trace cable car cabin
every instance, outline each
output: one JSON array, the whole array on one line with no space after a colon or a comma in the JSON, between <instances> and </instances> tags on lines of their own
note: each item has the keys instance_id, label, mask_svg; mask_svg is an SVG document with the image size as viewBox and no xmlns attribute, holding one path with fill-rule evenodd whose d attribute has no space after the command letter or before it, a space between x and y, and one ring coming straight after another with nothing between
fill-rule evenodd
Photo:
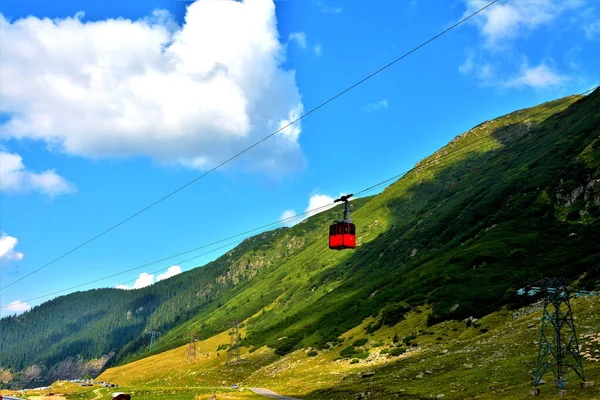
<instances>
[{"instance_id":1,"label":"cable car cabin","mask_svg":"<svg viewBox=\"0 0 600 400\"><path fill-rule=\"evenodd\" d=\"M352 223L340 222L336 222L330 226L329 244L329 248L336 250L349 249L353 249L356 247L355 230L355 225Z\"/></svg>"}]
</instances>

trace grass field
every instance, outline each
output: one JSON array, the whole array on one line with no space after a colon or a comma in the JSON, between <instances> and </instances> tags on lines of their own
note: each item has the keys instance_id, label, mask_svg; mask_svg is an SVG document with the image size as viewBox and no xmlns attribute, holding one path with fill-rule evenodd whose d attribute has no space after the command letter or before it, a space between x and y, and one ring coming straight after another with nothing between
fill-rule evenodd
<instances>
[{"instance_id":1,"label":"grass field","mask_svg":"<svg viewBox=\"0 0 600 400\"><path fill-rule=\"evenodd\" d=\"M325 350L316 350L309 356L312 349L297 350L283 357L276 356L271 349L265 348L249 353L248 348L242 348L243 362L236 365L226 365L227 355L225 351L215 351L219 345L229 342L228 332L224 332L197 344L197 361L187 362L185 346L105 371L98 379L121 384L137 393L136 398L156 398L193 399L200 395L211 396L211 389L199 388L221 385L228 388L233 382L243 387L264 387L285 395L315 399L355 399L361 392L371 398L389 398L402 395L407 398L429 398L444 394L443 399L499 399L530 399L529 390L532 386L532 369L536 362L541 311L532 306L516 310L504 310L488 315L469 328L461 321L447 321L427 328L426 321L429 309L423 308L410 312L405 320L392 327L384 327L369 335L365 329L378 318L368 318L359 326L341 335L340 342ZM573 299L573 307L579 334L598 333L600 329L600 298ZM572 382L567 387L568 397L580 399L600 399L600 387L580 389L575 375L571 373ZM587 380L600 380L600 362L585 361ZM542 394L539 398L556 398L557 390L551 385L552 378L549 372L544 379L550 383L541 386ZM354 343L356 357L340 358L340 352ZM390 355L395 349L406 352L397 356ZM363 377L365 371L374 372L373 376ZM245 391L234 396L253 396ZM223 392L221 396L234 395Z\"/></svg>"},{"instance_id":2,"label":"grass field","mask_svg":"<svg viewBox=\"0 0 600 400\"><path fill-rule=\"evenodd\" d=\"M85 400L112 399L112 393L121 392L131 394L132 399L139 400L164 399L167 400L191 400L216 399L231 400L260 399L264 397L255 394L249 390L245 389L234 390L229 387L195 387L133 386L129 386L114 388L104 388L100 385L95 385L91 387L82 387L78 384L62 382L57 382L51 386L51 390L38 391L18 392L0 391L0 395L6 395L11 394L20 398L25 398L29 400Z\"/></svg>"},{"instance_id":3,"label":"grass field","mask_svg":"<svg viewBox=\"0 0 600 400\"><path fill-rule=\"evenodd\" d=\"M530 399L529 390L532 386L532 369L536 362L541 311L533 305L516 310L502 310L484 317L471 327L460 321L448 321L427 327L426 321L429 309L425 307L410 312L404 320L395 326L382 328L370 334L366 328L379 318L375 315L344 334L326 350L305 349L294 351L282 357L265 347L250 353L248 348L242 347L242 363L227 365L227 352L216 348L230 342L227 331L197 343L197 360L187 361L187 345L105 371L97 380L120 384L119 388L86 387L64 382L54 383L50 391L15 395L38 400L57 399L59 394L68 400L83 399L110 399L113 392L129 392L135 400L158 399L183 400L210 399L261 399L247 387L264 387L281 394L308 399L355 399L360 397L385 399L397 397L419 399L433 398L456 399ZM600 333L600 298L573 299L572 303L579 334ZM600 399L600 386L580 390L575 374L571 374L567 392L570 399ZM588 381L600 381L600 353L595 361L586 360L584 365ZM557 398L557 391L551 383L552 378L549 373L544 377L548 383L541 386L541 399ZM350 357L341 358L339 354L353 344L354 352ZM592 354L600 352L600 346L592 345ZM240 384L240 390L231 389L232 383ZM34 397L54 392L52 397Z\"/></svg>"}]
</instances>

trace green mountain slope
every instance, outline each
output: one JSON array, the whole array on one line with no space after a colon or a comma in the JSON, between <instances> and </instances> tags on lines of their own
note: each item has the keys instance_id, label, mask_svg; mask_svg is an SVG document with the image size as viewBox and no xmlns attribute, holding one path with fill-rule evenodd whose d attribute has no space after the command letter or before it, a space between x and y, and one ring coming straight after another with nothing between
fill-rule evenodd
<instances>
[{"instance_id":1,"label":"green mountain slope","mask_svg":"<svg viewBox=\"0 0 600 400\"><path fill-rule=\"evenodd\" d=\"M146 330L160 330L157 352L183 345L189 332L196 330L203 339L227 329L231 321L249 319L243 343L248 346L272 346L280 356L302 346L326 348L336 343L338 336L361 323L366 317L374 317L368 329L372 331L398 323L411 308L425 304L432 306L427 323L484 315L512 301L515 288L546 275L561 275L576 279L578 285L594 286L600 275L600 95L599 89L584 98L569 97L486 122L459 136L377 196L353 201L358 245L355 251L334 252L327 248L328 223L340 214L339 207L312 217L292 228L284 228L255 236L212 263L134 292L106 289L76 293L52 300L20 316L0 320L0 368L9 371L15 385L32 385L72 376L75 372L64 363L91 372L148 355Z\"/></svg>"}]
</instances>

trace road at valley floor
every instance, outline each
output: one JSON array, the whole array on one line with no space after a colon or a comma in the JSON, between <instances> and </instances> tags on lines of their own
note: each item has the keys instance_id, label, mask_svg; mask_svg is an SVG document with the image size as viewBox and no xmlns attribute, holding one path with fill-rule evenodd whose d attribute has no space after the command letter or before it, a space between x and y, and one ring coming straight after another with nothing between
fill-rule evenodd
<instances>
[{"instance_id":1,"label":"road at valley floor","mask_svg":"<svg viewBox=\"0 0 600 400\"><path fill-rule=\"evenodd\" d=\"M262 388L249 388L250 390L259 395L275 399L286 400L300 400L300 399L284 396L276 393L270 390Z\"/></svg>"}]
</instances>

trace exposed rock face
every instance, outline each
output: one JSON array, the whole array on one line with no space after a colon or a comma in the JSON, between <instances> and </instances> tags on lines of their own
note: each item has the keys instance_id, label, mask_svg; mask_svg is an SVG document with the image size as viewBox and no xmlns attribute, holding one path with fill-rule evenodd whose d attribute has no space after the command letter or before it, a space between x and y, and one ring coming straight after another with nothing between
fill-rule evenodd
<instances>
[{"instance_id":1,"label":"exposed rock face","mask_svg":"<svg viewBox=\"0 0 600 400\"><path fill-rule=\"evenodd\" d=\"M79 358L69 357L51 369L48 374L48 380L52 382L59 380L78 378L86 376L88 374L95 376L101 372L110 360L114 357L115 353L111 351L108 355L104 355L100 358L96 360L85 361Z\"/></svg>"},{"instance_id":2,"label":"exposed rock face","mask_svg":"<svg viewBox=\"0 0 600 400\"><path fill-rule=\"evenodd\" d=\"M48 385L58 380L73 379L81 378L89 374L96 377L107 365L110 360L115 356L115 352L111 352L96 360L92 360L86 361L80 358L70 357L67 358L49 370L44 364L35 364L27 368L21 375L19 381L14 381L12 374L8 371L0 371L0 381L11 384L8 386L15 389L22 388L42 386Z\"/></svg>"},{"instance_id":3,"label":"exposed rock face","mask_svg":"<svg viewBox=\"0 0 600 400\"><path fill-rule=\"evenodd\" d=\"M562 207L568 207L575 203L579 198L583 197L584 202L586 202L586 207L593 205L600 206L600 179L591 179L586 183L580 185L573 190L568 192L561 191L559 190L556 194L557 203Z\"/></svg>"},{"instance_id":4,"label":"exposed rock face","mask_svg":"<svg viewBox=\"0 0 600 400\"><path fill-rule=\"evenodd\" d=\"M35 364L28 367L22 374L20 378L20 384L28 386L36 386L43 385L45 381L45 377L47 369L44 364Z\"/></svg>"},{"instance_id":5,"label":"exposed rock face","mask_svg":"<svg viewBox=\"0 0 600 400\"><path fill-rule=\"evenodd\" d=\"M0 383L6 383L4 384L11 382L13 379L13 375L7 370L0 369Z\"/></svg>"}]
</instances>

